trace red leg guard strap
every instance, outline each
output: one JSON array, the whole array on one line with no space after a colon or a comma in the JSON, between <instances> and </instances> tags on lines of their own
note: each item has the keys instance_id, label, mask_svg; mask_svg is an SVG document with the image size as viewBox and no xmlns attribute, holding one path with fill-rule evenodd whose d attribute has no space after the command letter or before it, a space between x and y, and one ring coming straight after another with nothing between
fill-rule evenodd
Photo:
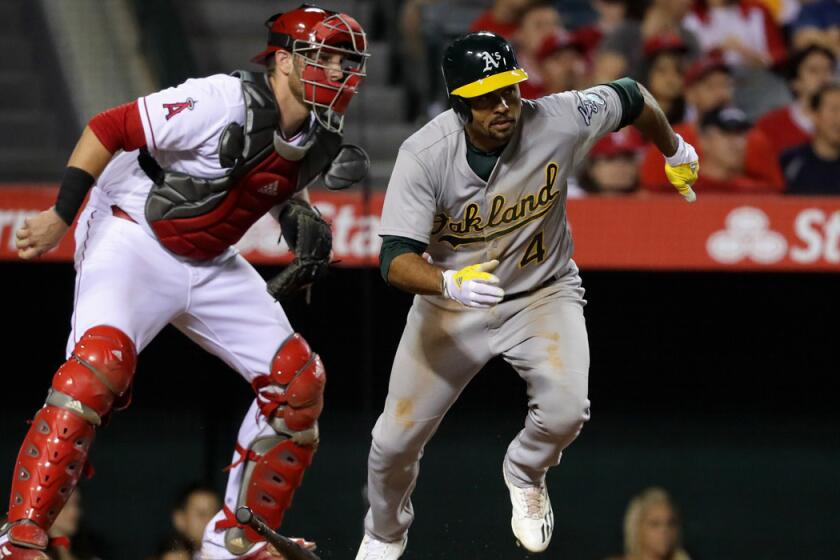
<instances>
[{"instance_id":1,"label":"red leg guard strap","mask_svg":"<svg viewBox=\"0 0 840 560\"><path fill-rule=\"evenodd\" d=\"M220 531L225 530L236 527L243 528L245 527L237 521L234 513L225 505L224 505L222 509L223 514L225 518L220 520L215 523L214 528L216 531Z\"/></svg>"},{"instance_id":2,"label":"red leg guard strap","mask_svg":"<svg viewBox=\"0 0 840 560\"><path fill-rule=\"evenodd\" d=\"M224 473L225 472L229 471L246 461L255 461L259 460L261 456L253 450L244 448L237 443L235 446L235 450L241 457L223 469Z\"/></svg>"},{"instance_id":3,"label":"red leg guard strap","mask_svg":"<svg viewBox=\"0 0 840 560\"><path fill-rule=\"evenodd\" d=\"M308 429L314 425L323 408L323 394L326 380L324 367L318 355L311 352L307 344L299 334L294 334L282 344L272 362L271 374L255 378L252 384L258 395L258 402L262 413L267 417L277 416L282 417L290 430L299 431Z\"/></svg>"},{"instance_id":4,"label":"red leg guard strap","mask_svg":"<svg viewBox=\"0 0 840 560\"><path fill-rule=\"evenodd\" d=\"M49 546L55 548L64 548L69 551L72 543L70 539L65 536L60 537L54 537L50 538L49 542Z\"/></svg>"}]
</instances>

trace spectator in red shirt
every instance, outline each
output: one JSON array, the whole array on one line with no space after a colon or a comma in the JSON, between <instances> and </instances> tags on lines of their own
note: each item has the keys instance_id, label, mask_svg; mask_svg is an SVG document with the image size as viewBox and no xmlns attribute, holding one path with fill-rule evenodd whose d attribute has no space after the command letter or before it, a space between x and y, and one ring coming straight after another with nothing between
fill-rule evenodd
<instances>
[{"instance_id":1,"label":"spectator in red shirt","mask_svg":"<svg viewBox=\"0 0 840 560\"><path fill-rule=\"evenodd\" d=\"M522 13L519 26L514 36L514 42L517 59L524 70L528 73L529 79L519 84L521 96L527 99L534 99L542 96L546 93L539 65L538 54L546 38L563 31L560 13L551 2L544 0L530 3Z\"/></svg>"},{"instance_id":2,"label":"spectator in red shirt","mask_svg":"<svg viewBox=\"0 0 840 560\"><path fill-rule=\"evenodd\" d=\"M511 40L516 32L521 14L533 0L496 0L492 7L483 12L479 16L471 25L469 29L470 32L485 31L491 31L509 40Z\"/></svg>"},{"instance_id":3,"label":"spectator in red shirt","mask_svg":"<svg viewBox=\"0 0 840 560\"><path fill-rule=\"evenodd\" d=\"M685 44L678 35L667 34L653 37L645 42L643 49L645 60L645 77L643 82L665 113L672 125L682 122L685 116L684 79L685 56L688 50Z\"/></svg>"},{"instance_id":4,"label":"spectator in red shirt","mask_svg":"<svg viewBox=\"0 0 840 560\"><path fill-rule=\"evenodd\" d=\"M832 80L815 93L812 99L812 109L814 117L815 130L812 142L793 148L782 155L781 162L784 169L786 184L786 191L791 194L828 195L840 195L840 81Z\"/></svg>"},{"instance_id":5,"label":"spectator in red shirt","mask_svg":"<svg viewBox=\"0 0 840 560\"><path fill-rule=\"evenodd\" d=\"M793 147L809 142L814 130L813 116L810 107L811 98L821 87L831 79L835 72L836 62L833 52L823 46L813 45L794 54L790 61L789 78L789 85L795 96L795 101L787 106L771 111L758 120L756 128L763 131L770 140L778 157L783 152Z\"/></svg>"},{"instance_id":6,"label":"spectator in red shirt","mask_svg":"<svg viewBox=\"0 0 840 560\"><path fill-rule=\"evenodd\" d=\"M718 57L705 57L698 60L690 66L685 75L686 84L685 95L687 104L686 117L684 122L674 126L674 130L688 142L699 149L699 137L697 123L701 115L718 107L733 105L735 87L730 68ZM767 166L765 162L777 160L777 156L769 138L761 129L753 128L747 133L746 164L747 174L765 177L774 184L783 182L778 166ZM660 153L655 149L648 148L642 162L641 176L643 186L668 184L663 170L664 161Z\"/></svg>"},{"instance_id":7,"label":"spectator in red shirt","mask_svg":"<svg viewBox=\"0 0 840 560\"><path fill-rule=\"evenodd\" d=\"M639 181L639 174L638 163L640 151L645 145L640 133L634 127L628 127L612 133L605 136L595 144L585 162L579 178L580 186L588 193L614 195L632 193L638 189Z\"/></svg>"},{"instance_id":8,"label":"spectator in red shirt","mask_svg":"<svg viewBox=\"0 0 840 560\"><path fill-rule=\"evenodd\" d=\"M781 32L772 16L765 6L746 0L696 0L694 11L686 16L683 24L696 35L704 52L722 50L725 61L732 66L767 68L783 62L786 56L786 49Z\"/></svg>"},{"instance_id":9,"label":"spectator in red shirt","mask_svg":"<svg viewBox=\"0 0 840 560\"><path fill-rule=\"evenodd\" d=\"M777 160L767 155L770 144L760 142L764 135L753 137L753 158L750 157L750 124L743 111L734 107L721 107L712 110L701 117L695 139L685 133L684 139L696 147L701 163L701 173L695 188L698 192L753 193L780 192L783 188L783 178ZM661 158L658 162L649 149L642 167L642 188L655 192L663 192L670 185L663 171L664 164ZM754 157L763 150L765 157ZM695 129L684 127L683 131Z\"/></svg>"},{"instance_id":10,"label":"spectator in red shirt","mask_svg":"<svg viewBox=\"0 0 840 560\"><path fill-rule=\"evenodd\" d=\"M587 72L587 64L584 54L584 47L574 34L563 31L546 37L537 55L543 80L543 88L546 94L556 93L584 88L586 84Z\"/></svg>"}]
</instances>

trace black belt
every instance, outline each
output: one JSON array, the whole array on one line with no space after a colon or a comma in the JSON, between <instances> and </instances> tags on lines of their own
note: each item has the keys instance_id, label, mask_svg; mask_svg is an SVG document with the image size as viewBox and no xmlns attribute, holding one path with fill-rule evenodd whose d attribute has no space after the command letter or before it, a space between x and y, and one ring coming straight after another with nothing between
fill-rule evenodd
<instances>
[{"instance_id":1,"label":"black belt","mask_svg":"<svg viewBox=\"0 0 840 560\"><path fill-rule=\"evenodd\" d=\"M552 284L557 280L557 276L553 276L548 279L539 285L532 289L509 294L506 293L504 297L502 298L502 302L505 302L517 299L521 297L529 295Z\"/></svg>"}]
</instances>

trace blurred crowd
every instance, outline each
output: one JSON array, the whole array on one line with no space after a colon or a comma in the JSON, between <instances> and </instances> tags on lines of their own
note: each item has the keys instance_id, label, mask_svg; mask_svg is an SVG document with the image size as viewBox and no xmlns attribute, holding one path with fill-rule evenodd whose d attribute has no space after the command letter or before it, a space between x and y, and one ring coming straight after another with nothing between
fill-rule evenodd
<instances>
[{"instance_id":1,"label":"blurred crowd","mask_svg":"<svg viewBox=\"0 0 840 560\"><path fill-rule=\"evenodd\" d=\"M530 98L586 87L629 75L644 85L660 103L675 130L697 148L702 160L697 192L740 193L840 194L840 83L837 76L840 51L840 3L836 0L501 0L483 2L487 8L469 23L459 17L459 6L475 5L475 1L408 0L403 6L402 27L406 40L404 50L412 69L427 68L405 77L422 120L446 108L436 65L443 47L452 37L466 31L489 30L504 36L514 43L519 61L530 77L521 87L522 96ZM616 194L673 190L665 176L663 157L632 126L609 135L597 144L570 187L570 197L589 193Z\"/></svg>"},{"instance_id":2,"label":"blurred crowd","mask_svg":"<svg viewBox=\"0 0 840 560\"><path fill-rule=\"evenodd\" d=\"M624 552L606 560L691 560L682 546L682 526L679 510L666 490L658 487L649 487L631 499L625 513L623 525ZM158 542L154 554L148 556L146 560L193 560L197 558L205 528L221 506L221 497L212 486L200 483L192 483L180 492L172 506L170 531ZM108 557L104 543L88 530L82 521L83 515L81 491L76 489L50 531L51 543L49 554L54 560L101 560ZM111 552L114 558L120 558L120 554Z\"/></svg>"},{"instance_id":3,"label":"blurred crowd","mask_svg":"<svg viewBox=\"0 0 840 560\"><path fill-rule=\"evenodd\" d=\"M153 539L154 552L146 560L192 560L197 557L205 527L221 507L221 497L215 489L207 484L193 483L182 489L172 505L170 514L171 528L155 545ZM110 550L106 542L89 529L83 521L82 493L76 488L50 530L50 547L47 554L54 560L101 560L108 557L119 558L125 556L115 551Z\"/></svg>"},{"instance_id":4,"label":"blurred crowd","mask_svg":"<svg viewBox=\"0 0 840 560\"><path fill-rule=\"evenodd\" d=\"M607 560L690 560L689 554L682 548L681 538L682 528L678 510L670 496L664 489L657 487L650 487L631 499L625 514L623 527L624 547L624 555L613 557Z\"/></svg>"}]
</instances>

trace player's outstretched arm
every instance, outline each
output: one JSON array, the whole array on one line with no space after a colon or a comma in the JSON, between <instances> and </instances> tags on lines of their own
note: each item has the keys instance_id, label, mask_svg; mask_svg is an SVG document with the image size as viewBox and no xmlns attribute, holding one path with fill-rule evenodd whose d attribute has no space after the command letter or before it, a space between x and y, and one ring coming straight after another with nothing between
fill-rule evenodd
<instances>
[{"instance_id":1,"label":"player's outstretched arm","mask_svg":"<svg viewBox=\"0 0 840 560\"><path fill-rule=\"evenodd\" d=\"M40 256L56 246L67 232L89 189L111 159L112 155L90 128L86 127L69 159L61 185L55 206L35 216L26 219L23 225L16 233L16 245L19 257L27 261Z\"/></svg>"},{"instance_id":2,"label":"player's outstretched arm","mask_svg":"<svg viewBox=\"0 0 840 560\"><path fill-rule=\"evenodd\" d=\"M66 233L83 203L88 191L111 160L113 154L120 150L131 151L146 146L146 139L137 102L130 102L98 114L92 118L84 130L69 159L54 207L26 220L16 234L16 243L19 256L24 259L36 258L56 246Z\"/></svg>"},{"instance_id":3,"label":"player's outstretched arm","mask_svg":"<svg viewBox=\"0 0 840 560\"><path fill-rule=\"evenodd\" d=\"M699 159L694 148L683 140L681 136L674 132L660 106L647 89L638 83L644 102L644 108L634 124L646 138L653 142L666 158L666 175L672 184L689 203L697 199L692 187L699 175Z\"/></svg>"}]
</instances>

